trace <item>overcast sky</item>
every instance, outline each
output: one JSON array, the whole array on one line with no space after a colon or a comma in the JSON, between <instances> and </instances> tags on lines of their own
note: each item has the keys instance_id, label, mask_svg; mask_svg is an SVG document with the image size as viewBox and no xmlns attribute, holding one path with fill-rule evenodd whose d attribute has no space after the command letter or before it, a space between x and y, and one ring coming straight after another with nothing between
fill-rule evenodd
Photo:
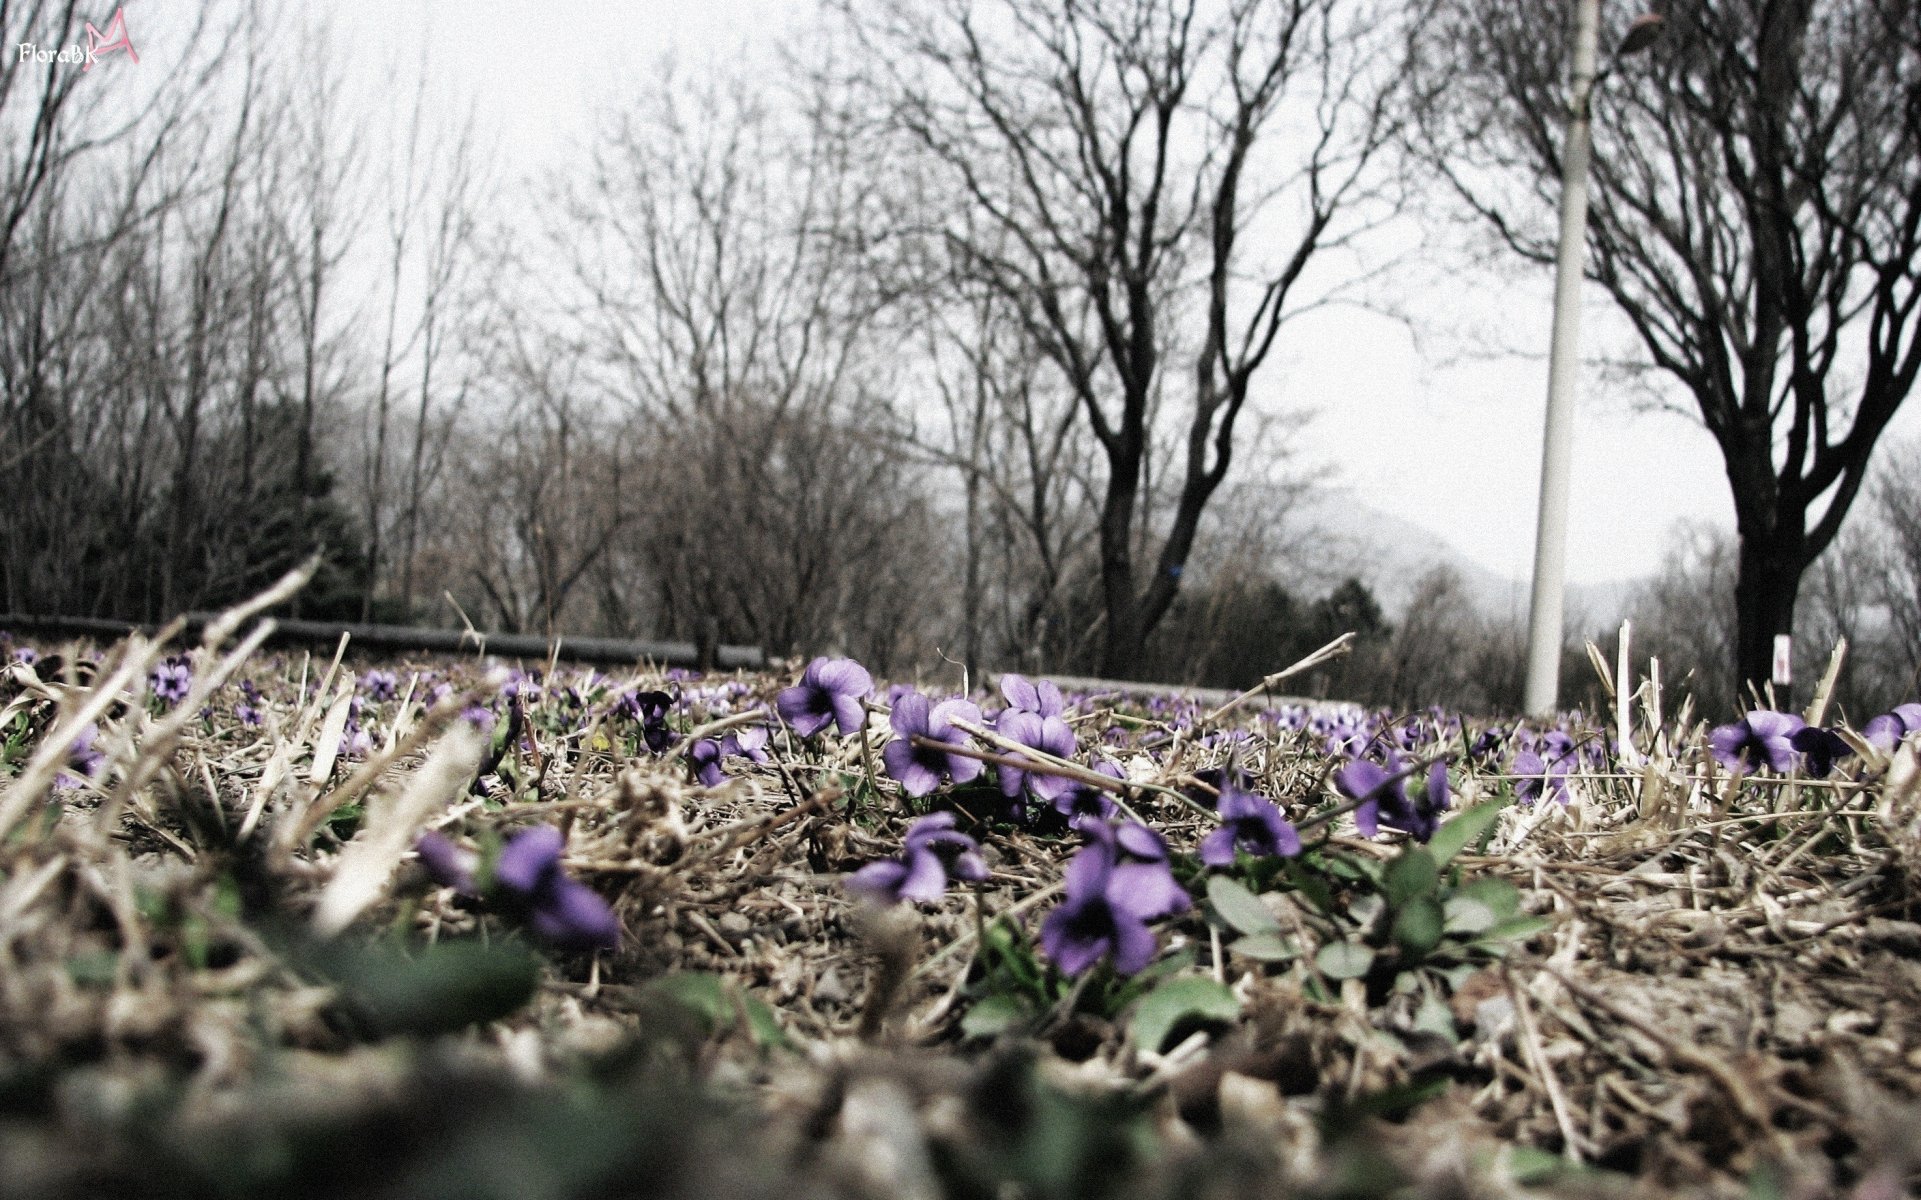
<instances>
[{"instance_id":1,"label":"overcast sky","mask_svg":"<svg viewBox=\"0 0 1921 1200\"><path fill-rule=\"evenodd\" d=\"M1342 309L1306 317L1264 372L1267 403L1316 411L1298 440L1307 461L1329 465L1350 493L1434 532L1470 559L1502 575L1526 578L1533 550L1549 312L1549 279L1544 271L1507 283L1475 278L1427 288L1404 302L1416 313L1428 308L1457 325L1485 324L1488 338L1533 349L1527 357L1464 360L1458 342L1433 337L1418 349L1408 329L1382 317ZM436 111L450 119L473 104L484 141L495 140L503 203L517 177L539 178L570 169L599 109L643 89L671 50L684 77L739 61L771 61L779 43L812 17L812 0L659 0L592 4L569 0L336 0L322 7L363 103L404 117L423 52ZM1658 566L1670 528L1681 518L1731 526L1730 502L1715 447L1698 423L1670 413L1638 413L1586 371L1575 445L1569 571L1576 582L1598 582L1650 573ZM1588 346L1606 335L1607 309L1590 290ZM128 3L129 22L138 41L138 9Z\"/></svg>"}]
</instances>

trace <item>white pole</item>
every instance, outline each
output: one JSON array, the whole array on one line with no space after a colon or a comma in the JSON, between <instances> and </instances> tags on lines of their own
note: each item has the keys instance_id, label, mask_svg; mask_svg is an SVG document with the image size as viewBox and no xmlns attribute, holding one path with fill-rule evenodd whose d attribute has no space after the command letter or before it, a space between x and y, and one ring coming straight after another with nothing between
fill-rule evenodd
<instances>
[{"instance_id":1,"label":"white pole","mask_svg":"<svg viewBox=\"0 0 1921 1200\"><path fill-rule=\"evenodd\" d=\"M1600 0L1575 0L1575 33L1570 114L1564 152L1563 181L1537 535L1531 598L1525 708L1530 715L1551 716L1556 708L1563 629L1566 538L1573 415L1578 359L1579 294L1584 262L1589 156L1589 102L1595 79Z\"/></svg>"}]
</instances>

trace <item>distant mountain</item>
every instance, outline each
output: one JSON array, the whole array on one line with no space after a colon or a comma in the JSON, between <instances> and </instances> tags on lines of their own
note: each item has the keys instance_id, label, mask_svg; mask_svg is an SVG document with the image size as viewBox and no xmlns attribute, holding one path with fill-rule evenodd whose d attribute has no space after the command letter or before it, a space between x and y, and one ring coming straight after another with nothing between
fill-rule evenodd
<instances>
[{"instance_id":1,"label":"distant mountain","mask_svg":"<svg viewBox=\"0 0 1921 1200\"><path fill-rule=\"evenodd\" d=\"M1486 616L1526 622L1531 581L1507 576L1481 565L1442 536L1412 521L1367 504L1347 489L1335 489L1309 505L1303 519L1324 531L1314 542L1321 552L1320 568L1331 584L1350 575L1363 581L1392 620L1404 611L1421 579L1439 566L1450 567L1459 575L1471 604ZM1568 585L1568 625L1571 634L1619 622L1642 578Z\"/></svg>"}]
</instances>

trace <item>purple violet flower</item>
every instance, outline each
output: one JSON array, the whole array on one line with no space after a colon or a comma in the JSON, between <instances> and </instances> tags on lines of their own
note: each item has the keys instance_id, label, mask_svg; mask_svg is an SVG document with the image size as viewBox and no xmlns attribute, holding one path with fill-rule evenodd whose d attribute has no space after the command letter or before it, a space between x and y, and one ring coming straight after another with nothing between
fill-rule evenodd
<instances>
[{"instance_id":1,"label":"purple violet flower","mask_svg":"<svg viewBox=\"0 0 1921 1200\"><path fill-rule=\"evenodd\" d=\"M1819 779L1826 778L1832 771L1837 760L1853 755L1854 751L1847 741L1833 731L1816 726L1806 726L1791 735L1789 741L1793 748L1803 756L1805 772L1810 778Z\"/></svg>"},{"instance_id":2,"label":"purple violet flower","mask_svg":"<svg viewBox=\"0 0 1921 1200\"><path fill-rule=\"evenodd\" d=\"M711 788L720 786L725 776L720 766L723 755L721 744L710 738L700 738L691 745L688 752L688 761L695 776L703 786Z\"/></svg>"},{"instance_id":3,"label":"purple violet flower","mask_svg":"<svg viewBox=\"0 0 1921 1200\"><path fill-rule=\"evenodd\" d=\"M650 750L656 753L666 750L673 742L673 735L666 723L666 717L674 702L673 697L665 692L651 690L626 693L616 704L616 712L639 723L642 729L643 739Z\"/></svg>"},{"instance_id":4,"label":"purple violet flower","mask_svg":"<svg viewBox=\"0 0 1921 1200\"><path fill-rule=\"evenodd\" d=\"M420 834L415 843L415 851L423 868L434 882L440 886L452 888L467 896L476 896L478 892L475 872L479 863L478 855L459 847L442 833L430 830Z\"/></svg>"},{"instance_id":5,"label":"purple violet flower","mask_svg":"<svg viewBox=\"0 0 1921 1200\"><path fill-rule=\"evenodd\" d=\"M1556 757L1550 763L1533 750L1523 749L1516 754L1511 770L1515 778L1514 789L1517 802L1524 806L1531 806L1537 798L1546 795L1565 805L1569 802L1569 792L1566 778L1571 765L1567 757Z\"/></svg>"},{"instance_id":6,"label":"purple violet flower","mask_svg":"<svg viewBox=\"0 0 1921 1200\"><path fill-rule=\"evenodd\" d=\"M1216 811L1224 824L1201 841L1200 856L1203 863L1217 867L1229 866L1234 862L1237 848L1259 857L1294 857L1302 851L1298 833L1272 802L1245 790L1231 781L1221 785Z\"/></svg>"},{"instance_id":7,"label":"purple violet flower","mask_svg":"<svg viewBox=\"0 0 1921 1200\"><path fill-rule=\"evenodd\" d=\"M564 949L617 948L620 938L620 923L611 909L595 891L565 874L560 861L565 844L563 834L553 826L539 825L520 832L503 847L494 865L494 884L526 909L530 926L543 939Z\"/></svg>"},{"instance_id":8,"label":"purple violet flower","mask_svg":"<svg viewBox=\"0 0 1921 1200\"><path fill-rule=\"evenodd\" d=\"M150 687L154 695L171 707L177 705L185 699L191 687L192 674L186 657L175 656L167 659L153 670L149 678Z\"/></svg>"},{"instance_id":9,"label":"purple violet flower","mask_svg":"<svg viewBox=\"0 0 1921 1200\"><path fill-rule=\"evenodd\" d=\"M972 881L987 879L988 871L974 839L954 829L955 815L944 810L918 819L908 830L900 858L877 861L859 869L847 878L844 886L856 893L884 903L936 901L945 891L949 877Z\"/></svg>"},{"instance_id":10,"label":"purple violet flower","mask_svg":"<svg viewBox=\"0 0 1921 1200\"><path fill-rule=\"evenodd\" d=\"M1793 766L1795 750L1790 740L1794 734L1805 727L1805 722L1797 716L1765 710L1754 710L1738 722L1715 728L1708 736L1709 749L1714 759L1731 770L1742 769L1757 770L1766 766L1785 775Z\"/></svg>"},{"instance_id":11,"label":"purple violet flower","mask_svg":"<svg viewBox=\"0 0 1921 1200\"><path fill-rule=\"evenodd\" d=\"M56 775L55 787L63 790L81 786L83 780L95 778L105 761L105 753L96 744L99 733L98 724L90 723L77 730L68 746L65 767Z\"/></svg>"},{"instance_id":12,"label":"purple violet flower","mask_svg":"<svg viewBox=\"0 0 1921 1200\"><path fill-rule=\"evenodd\" d=\"M1192 902L1185 892L1173 883L1164 863L1117 861L1118 833L1110 839L1096 836L1069 863L1065 872L1065 900L1043 920L1039 935L1044 952L1065 975L1078 976L1108 956L1117 975L1133 975L1146 967L1154 958L1159 943L1146 922L1185 908Z\"/></svg>"},{"instance_id":13,"label":"purple violet flower","mask_svg":"<svg viewBox=\"0 0 1921 1200\"><path fill-rule=\"evenodd\" d=\"M956 783L966 783L981 775L985 764L978 759L951 754L937 746L916 745L912 739L919 737L958 745L965 736L949 722L959 719L978 724L982 720L979 708L971 702L956 696L934 704L917 691L902 696L893 708L890 723L896 736L883 747L882 759L887 774L901 783L907 795L917 797L933 792L945 774Z\"/></svg>"},{"instance_id":14,"label":"purple violet flower","mask_svg":"<svg viewBox=\"0 0 1921 1200\"><path fill-rule=\"evenodd\" d=\"M1067 818L1070 828L1080 828L1089 822L1104 822L1114 815L1117 806L1105 790L1073 783L1070 789L1055 797L1052 802L1054 808ZM1126 778L1120 765L1103 758L1094 762L1091 770L1119 781Z\"/></svg>"},{"instance_id":15,"label":"purple violet flower","mask_svg":"<svg viewBox=\"0 0 1921 1200\"><path fill-rule=\"evenodd\" d=\"M1011 740L1061 759L1072 759L1077 749L1074 733L1059 715L1047 716L1023 709L1007 709L998 716L997 732ZM998 772L1001 792L1010 798L1020 794L1024 788L1038 800L1051 803L1077 787L1074 782L1061 776L1000 765Z\"/></svg>"},{"instance_id":16,"label":"purple violet flower","mask_svg":"<svg viewBox=\"0 0 1921 1200\"><path fill-rule=\"evenodd\" d=\"M394 673L384 670L373 670L366 673L359 681L360 691L370 699L377 702L392 700L398 693L398 683Z\"/></svg>"},{"instance_id":17,"label":"purple violet flower","mask_svg":"<svg viewBox=\"0 0 1921 1200\"><path fill-rule=\"evenodd\" d=\"M1898 706L1888 713L1877 716L1869 720L1862 731L1864 739L1885 753L1891 754L1907 735L1921 729L1921 704L1907 703Z\"/></svg>"},{"instance_id":18,"label":"purple violet flower","mask_svg":"<svg viewBox=\"0 0 1921 1200\"><path fill-rule=\"evenodd\" d=\"M1010 673L1001 677L1000 690L1011 710L1031 713L1039 716L1061 718L1064 713L1064 701L1057 685L1045 679L1037 684L1018 674Z\"/></svg>"},{"instance_id":19,"label":"purple violet flower","mask_svg":"<svg viewBox=\"0 0 1921 1200\"><path fill-rule=\"evenodd\" d=\"M833 722L842 734L853 734L863 726L865 715L862 700L873 693L873 681L868 671L853 659L817 657L806 666L797 685L781 691L776 698L776 706L781 716L800 738L812 737Z\"/></svg>"},{"instance_id":20,"label":"purple violet flower","mask_svg":"<svg viewBox=\"0 0 1921 1200\"><path fill-rule=\"evenodd\" d=\"M1439 813L1447 809L1451 802L1445 760L1433 762L1418 797L1409 795L1402 759L1390 752L1385 766L1366 760L1355 760L1335 772L1333 779L1339 793L1362 802L1354 809L1355 824L1364 837L1375 837L1382 826L1404 832L1421 842L1428 841L1440 825Z\"/></svg>"}]
</instances>

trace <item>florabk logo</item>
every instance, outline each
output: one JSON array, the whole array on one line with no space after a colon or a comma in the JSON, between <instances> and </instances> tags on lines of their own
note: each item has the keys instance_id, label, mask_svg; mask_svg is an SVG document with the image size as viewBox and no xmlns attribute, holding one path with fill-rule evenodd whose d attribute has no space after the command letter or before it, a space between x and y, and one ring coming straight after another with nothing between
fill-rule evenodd
<instances>
[{"instance_id":1,"label":"florabk logo","mask_svg":"<svg viewBox=\"0 0 1921 1200\"><path fill-rule=\"evenodd\" d=\"M81 63L83 71L91 71L99 57L118 52L125 52L136 65L140 60L127 32L123 8L117 8L104 33L89 21L84 24L87 46L72 45L56 50L42 48L29 41L17 44L17 63L25 63L30 61L48 64Z\"/></svg>"}]
</instances>

